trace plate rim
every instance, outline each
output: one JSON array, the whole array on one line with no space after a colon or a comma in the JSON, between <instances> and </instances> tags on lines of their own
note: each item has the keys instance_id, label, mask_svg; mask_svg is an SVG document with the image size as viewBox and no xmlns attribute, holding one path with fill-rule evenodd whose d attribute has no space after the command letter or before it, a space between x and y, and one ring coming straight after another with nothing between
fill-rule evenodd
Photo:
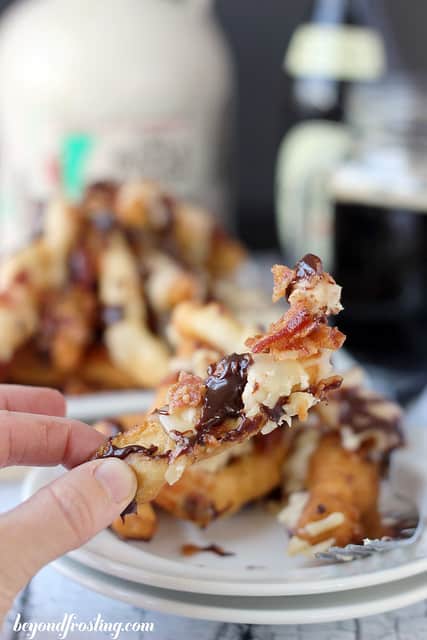
<instances>
[{"instance_id":1,"label":"plate rim","mask_svg":"<svg viewBox=\"0 0 427 640\"><path fill-rule=\"evenodd\" d=\"M132 390L99 391L77 395L66 395L67 417L74 419L91 421L114 416L121 414L129 414L143 412L147 411L151 405L154 397L154 391L149 389L136 389Z\"/></svg>"},{"instance_id":2,"label":"plate rim","mask_svg":"<svg viewBox=\"0 0 427 640\"><path fill-rule=\"evenodd\" d=\"M196 619L233 623L275 625L314 624L325 623L374 615L402 608L427 598L427 573L423 576L414 576L386 585L386 589L392 593L384 595L384 590L378 593L379 598L363 597L364 588L354 590L360 600L355 602L351 596L352 590L343 593L325 594L321 597L326 603L323 607L315 606L316 600L321 594L306 595L305 599L314 601L313 607L292 609L292 600L302 602L298 596L277 596L278 608L262 609L253 606L253 598L240 597L241 601L247 600L247 608L238 607L235 599L228 608L212 602L212 596L202 595L202 602L195 603L194 599L176 598L173 591L139 584L117 578L106 582L103 573L87 567L67 557L63 557L55 561L52 565L57 571L87 588L102 594L148 610ZM349 599L351 601L337 604L339 597L344 600ZM333 599L332 604L328 605L327 600ZM260 603L267 599L260 598ZM217 601L222 596L216 596Z\"/></svg>"},{"instance_id":3,"label":"plate rim","mask_svg":"<svg viewBox=\"0 0 427 640\"><path fill-rule=\"evenodd\" d=\"M144 584L159 588L177 591L219 596L254 597L283 597L317 595L362 589L416 576L427 571L427 555L421 558L409 560L397 566L391 566L366 573L361 572L357 575L319 579L309 579L305 582L290 582L270 583L263 581L245 582L232 580L226 577L220 578L197 576L180 576L175 573L169 575L155 569L147 570L140 567L133 567L127 563L115 560L84 547L70 552L67 556L74 561L106 575L138 584ZM52 473L52 468L32 469L23 483L23 497L28 498L38 487L37 478L44 478L46 473ZM206 568L193 567L195 574L206 572ZM401 550L387 552L388 556ZM149 555L153 555L146 551L140 551ZM362 559L354 562L367 562Z\"/></svg>"}]
</instances>

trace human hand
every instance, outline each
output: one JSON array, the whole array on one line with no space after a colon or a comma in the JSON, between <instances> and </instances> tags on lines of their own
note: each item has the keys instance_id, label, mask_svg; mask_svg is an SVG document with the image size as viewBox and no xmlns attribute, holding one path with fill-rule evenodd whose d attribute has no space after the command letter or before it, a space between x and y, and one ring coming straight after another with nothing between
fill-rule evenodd
<instances>
[{"instance_id":1,"label":"human hand","mask_svg":"<svg viewBox=\"0 0 427 640\"><path fill-rule=\"evenodd\" d=\"M11 465L26 465L47 466L61 464L72 470L40 490L28 500L11 511L0 515L0 621L9 609L15 596L41 567L68 551L80 546L113 521L131 501L136 491L136 479L130 467L119 459L102 459L85 462L104 440L102 435L83 423L65 418L65 400L58 391L40 388L0 385L0 468Z\"/></svg>"}]
</instances>

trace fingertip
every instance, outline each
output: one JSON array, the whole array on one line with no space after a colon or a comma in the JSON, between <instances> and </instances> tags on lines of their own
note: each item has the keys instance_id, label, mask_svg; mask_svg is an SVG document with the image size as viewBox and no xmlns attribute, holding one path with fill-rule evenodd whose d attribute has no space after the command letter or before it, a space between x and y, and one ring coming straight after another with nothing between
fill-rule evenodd
<instances>
[{"instance_id":1,"label":"fingertip","mask_svg":"<svg viewBox=\"0 0 427 640\"><path fill-rule=\"evenodd\" d=\"M57 417L64 417L66 412L66 404L64 396L58 390L46 387L42 387L19 385L0 384L0 410L33 414L40 414L49 415Z\"/></svg>"},{"instance_id":2,"label":"fingertip","mask_svg":"<svg viewBox=\"0 0 427 640\"><path fill-rule=\"evenodd\" d=\"M97 464L94 471L94 475L113 504L128 505L135 495L137 487L136 477L130 466L120 459L106 458Z\"/></svg>"}]
</instances>

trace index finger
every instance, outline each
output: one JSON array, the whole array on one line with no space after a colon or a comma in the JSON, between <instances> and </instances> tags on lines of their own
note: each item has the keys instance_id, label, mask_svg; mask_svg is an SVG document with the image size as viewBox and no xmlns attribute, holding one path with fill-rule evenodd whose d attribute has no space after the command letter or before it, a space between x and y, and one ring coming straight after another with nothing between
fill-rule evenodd
<instances>
[{"instance_id":1,"label":"index finger","mask_svg":"<svg viewBox=\"0 0 427 640\"><path fill-rule=\"evenodd\" d=\"M57 416L61 417L65 416L66 410L66 406L65 399L61 393L54 389L40 387L0 384L0 410Z\"/></svg>"},{"instance_id":2,"label":"index finger","mask_svg":"<svg viewBox=\"0 0 427 640\"><path fill-rule=\"evenodd\" d=\"M44 466L64 464L67 468L71 468L87 460L105 440L104 436L88 425L75 420L57 417L0 410L0 467L12 465L37 465Z\"/></svg>"}]
</instances>

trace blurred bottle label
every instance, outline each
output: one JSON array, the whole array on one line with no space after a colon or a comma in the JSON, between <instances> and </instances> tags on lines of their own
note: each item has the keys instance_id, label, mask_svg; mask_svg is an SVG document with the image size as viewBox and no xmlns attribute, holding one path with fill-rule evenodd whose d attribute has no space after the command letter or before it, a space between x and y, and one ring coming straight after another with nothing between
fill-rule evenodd
<instances>
[{"instance_id":1,"label":"blurred bottle label","mask_svg":"<svg viewBox=\"0 0 427 640\"><path fill-rule=\"evenodd\" d=\"M328 187L328 179L331 171L346 154L349 148L350 138L347 128L340 123L313 120L294 127L284 139L279 150L276 174L276 207L280 242L287 259L294 262L306 252L312 252L321 256L326 268L330 268L333 260L332 233L333 216Z\"/></svg>"},{"instance_id":2,"label":"blurred bottle label","mask_svg":"<svg viewBox=\"0 0 427 640\"><path fill-rule=\"evenodd\" d=\"M375 30L365 27L341 25L304 24L295 31L285 56L284 67L289 74L295 77L324 77L350 81L371 80L380 76L385 68L385 55L383 43L381 37Z\"/></svg>"},{"instance_id":3,"label":"blurred bottle label","mask_svg":"<svg viewBox=\"0 0 427 640\"><path fill-rule=\"evenodd\" d=\"M61 134L53 127L45 130L46 136L40 136L40 126L33 144L26 137L25 154L19 141L3 150L5 160L1 163L0 186L0 253L9 253L24 245L40 231L41 215L33 215L36 208L42 210L45 202L54 192L62 190L70 200L78 201L88 183L106 179L120 181L144 178L158 181L178 196L200 203L216 212L225 212L229 206L228 187L226 183L228 141L220 139L220 134L213 142L213 130L199 126L191 119L148 120L142 124L126 125L110 124L94 130Z\"/></svg>"},{"instance_id":4,"label":"blurred bottle label","mask_svg":"<svg viewBox=\"0 0 427 640\"><path fill-rule=\"evenodd\" d=\"M198 153L194 130L184 122L170 122L154 123L143 128L133 129L131 127L111 128L105 131L92 134L73 134L66 137L63 142L61 152L61 171L62 183L66 193L71 198L78 199L87 183L103 179L107 176L118 181L129 179L137 179L141 177L162 182L181 196L193 195L197 185L193 183L196 176L195 164Z\"/></svg>"},{"instance_id":5,"label":"blurred bottle label","mask_svg":"<svg viewBox=\"0 0 427 640\"><path fill-rule=\"evenodd\" d=\"M279 151L276 174L276 207L281 244L288 259L293 261L308 250L321 255L327 267L331 269L333 258L333 218L328 190L328 178L331 171L349 150L349 134L342 121L344 108L342 90L346 82L370 81L381 75L385 68L385 53L381 34L368 27L343 24L307 23L296 29L288 47L284 62L285 69L294 78L293 95L300 112L301 122L291 129L284 138Z\"/></svg>"}]
</instances>

